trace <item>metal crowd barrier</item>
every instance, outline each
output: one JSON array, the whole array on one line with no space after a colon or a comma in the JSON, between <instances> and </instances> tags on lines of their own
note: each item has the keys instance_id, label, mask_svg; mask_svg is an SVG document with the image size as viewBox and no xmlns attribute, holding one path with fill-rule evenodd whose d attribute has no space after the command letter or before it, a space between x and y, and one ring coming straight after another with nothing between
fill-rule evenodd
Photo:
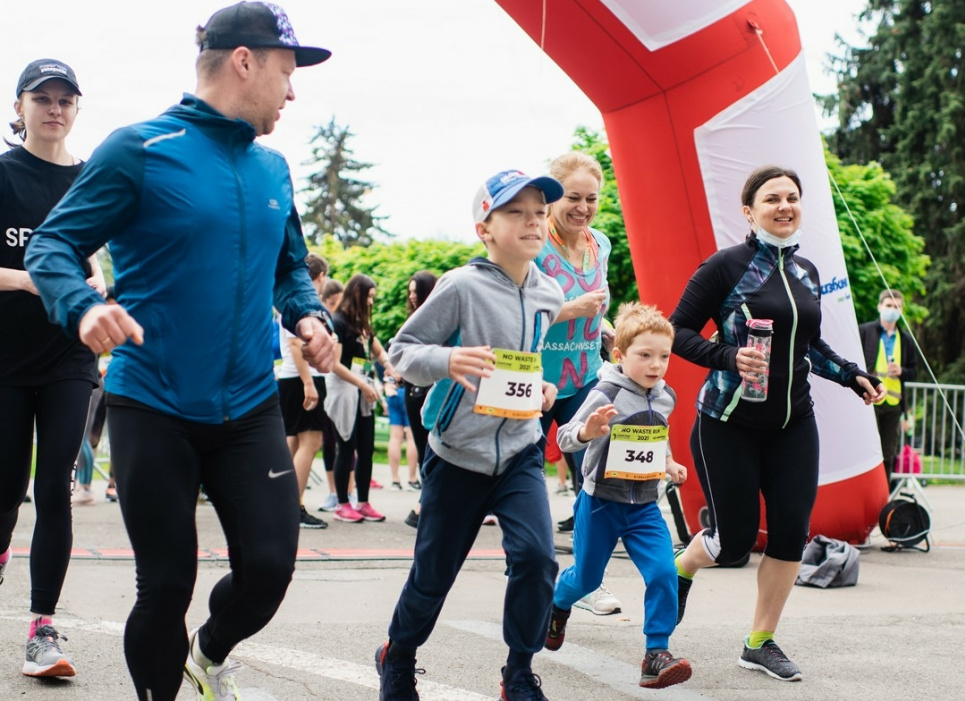
<instances>
[{"instance_id":1,"label":"metal crowd barrier","mask_svg":"<svg viewBox=\"0 0 965 701\"><path fill-rule=\"evenodd\" d=\"M893 490L893 494L911 489L923 496L921 488L925 483L935 481L965 483L965 398L965 385L936 384L915 382L904 384L905 398L908 406L907 431L903 431L894 478L899 481ZM906 445L910 446L920 458L920 473L917 465L902 464L902 456L907 456Z\"/></svg>"}]
</instances>

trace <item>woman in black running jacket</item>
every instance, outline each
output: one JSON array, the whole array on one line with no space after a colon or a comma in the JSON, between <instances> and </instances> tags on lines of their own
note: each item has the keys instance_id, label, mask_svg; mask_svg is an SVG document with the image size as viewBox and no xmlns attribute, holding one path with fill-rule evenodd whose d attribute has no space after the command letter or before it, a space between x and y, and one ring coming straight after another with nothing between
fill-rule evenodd
<instances>
[{"instance_id":1,"label":"woman in black running jacket","mask_svg":"<svg viewBox=\"0 0 965 701\"><path fill-rule=\"evenodd\" d=\"M767 543L758 571L758 595L752 629L738 664L786 681L802 679L801 671L774 643L773 636L800 565L818 485L819 440L809 388L810 372L854 390L869 405L884 392L878 380L836 354L821 337L820 280L812 262L796 255L802 217L800 180L794 171L767 165L749 175L742 193L742 211L753 229L744 243L717 252L701 264L689 282L671 319L677 331L673 351L687 360L711 369L697 399L698 412L690 440L694 463L708 506L711 524L677 555L679 601L678 620L682 618L693 576L700 568L739 561L751 550L758 536L761 494L766 505ZM773 333L769 366L760 351L747 347L748 319L772 319ZM742 380L751 380L768 367L768 387L765 401L742 401ZM718 331L717 343L704 339L700 332L712 318Z\"/></svg>"}]
</instances>

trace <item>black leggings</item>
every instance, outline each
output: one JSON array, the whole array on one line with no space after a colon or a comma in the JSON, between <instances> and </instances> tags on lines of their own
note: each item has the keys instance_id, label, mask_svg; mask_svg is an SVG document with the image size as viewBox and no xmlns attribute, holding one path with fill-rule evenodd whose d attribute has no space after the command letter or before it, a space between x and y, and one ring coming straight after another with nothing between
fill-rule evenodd
<instances>
[{"instance_id":1,"label":"black leggings","mask_svg":"<svg viewBox=\"0 0 965 701\"><path fill-rule=\"evenodd\" d=\"M63 380L40 386L0 386L0 450L4 451L0 464L0 554L7 550L29 485L35 421L37 438L37 454L34 488L36 519L31 545L30 569L31 581L31 611L53 616L60 596L70 557L72 542L71 502L71 475L84 434L92 386L89 380Z\"/></svg>"},{"instance_id":2,"label":"black leggings","mask_svg":"<svg viewBox=\"0 0 965 701\"><path fill-rule=\"evenodd\" d=\"M121 512L134 550L136 564L137 598L126 624L124 646L128 666L140 701L173 701L177 696L188 645L185 617L193 593L197 571L197 535L195 517L199 485L203 483L225 533L231 571L214 586L209 598L209 617L199 631L201 652L216 662L222 662L236 644L260 630L270 621L286 593L294 568L299 530L299 499L294 470L278 405L260 408L235 421L214 425L198 424L157 412L124 399L108 395L109 416L108 427Z\"/></svg>"},{"instance_id":3,"label":"black leggings","mask_svg":"<svg viewBox=\"0 0 965 701\"><path fill-rule=\"evenodd\" d=\"M373 414L363 418L360 407L357 411L355 423L350 438L345 442L336 431L337 447L334 474L338 503L343 504L349 502L348 489L351 473L354 468L358 501L362 503L368 502L373 463L375 428L375 418Z\"/></svg>"},{"instance_id":4,"label":"black leggings","mask_svg":"<svg viewBox=\"0 0 965 701\"><path fill-rule=\"evenodd\" d=\"M818 482L819 439L815 419L811 416L796 420L783 429L750 428L719 421L698 412L691 437L691 449L695 467L709 510L710 528L703 532L703 544L709 555L722 565L739 561L754 547L760 527L760 498L762 494L766 509L767 543L764 552L774 559L792 562L801 560L809 529L810 514L816 497Z\"/></svg>"},{"instance_id":5,"label":"black leggings","mask_svg":"<svg viewBox=\"0 0 965 701\"><path fill-rule=\"evenodd\" d=\"M420 475L428 442L429 431L425 428L421 414L429 389L420 387L418 393L413 393L414 387L409 385L405 397L405 408L411 434L416 445Z\"/></svg>"}]
</instances>

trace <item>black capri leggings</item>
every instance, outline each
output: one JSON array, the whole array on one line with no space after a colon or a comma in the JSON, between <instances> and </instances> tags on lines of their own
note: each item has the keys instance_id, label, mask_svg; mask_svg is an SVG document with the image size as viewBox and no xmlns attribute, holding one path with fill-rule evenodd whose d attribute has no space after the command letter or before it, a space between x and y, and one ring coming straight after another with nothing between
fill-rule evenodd
<instances>
[{"instance_id":1,"label":"black capri leggings","mask_svg":"<svg viewBox=\"0 0 965 701\"><path fill-rule=\"evenodd\" d=\"M287 446L278 404L256 409L237 420L215 425L199 425L108 394L110 440L123 519L134 550L136 565L137 599L125 626L125 657L140 701L174 701L181 684L181 673L188 650L185 616L193 593L197 570L197 537L195 515L199 487L202 482L218 516L228 544L230 572L215 585L209 597L209 618L199 631L200 647L206 656L220 663L237 643L257 632L270 621L286 593L294 568L299 530L299 499L291 455Z\"/></svg>"},{"instance_id":2,"label":"black capri leggings","mask_svg":"<svg viewBox=\"0 0 965 701\"><path fill-rule=\"evenodd\" d=\"M691 437L691 448L695 468L709 509L710 527L702 533L704 547L719 565L738 561L751 551L757 539L760 526L760 494L765 500L767 542L764 553L774 559L792 562L801 560L809 529L810 514L816 497L818 482L819 437L813 415L795 420L783 429L758 429L722 422L698 412Z\"/></svg>"}]
</instances>

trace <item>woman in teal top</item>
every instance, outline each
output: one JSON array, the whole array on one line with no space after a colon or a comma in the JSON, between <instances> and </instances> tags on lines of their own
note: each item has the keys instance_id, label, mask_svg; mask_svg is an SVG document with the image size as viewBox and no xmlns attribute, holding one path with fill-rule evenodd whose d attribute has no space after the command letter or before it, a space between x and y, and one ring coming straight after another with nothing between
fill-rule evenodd
<instances>
[{"instance_id":1,"label":"woman in teal top","mask_svg":"<svg viewBox=\"0 0 965 701\"><path fill-rule=\"evenodd\" d=\"M603 175L599 162L585 153L574 151L555 158L550 167L550 174L564 184L564 197L549 206L549 237L536 262L542 271L558 282L564 293L565 302L560 315L547 334L542 353L544 379L558 387L557 399L550 411L544 413L542 420L544 435L555 418L558 425L566 424L581 406L588 392L597 383L597 374L602 364L601 350L603 313L608 303L607 268L611 244L602 233L590 227L597 210ZM577 459L577 468L582 460L581 453Z\"/></svg>"},{"instance_id":2,"label":"woman in teal top","mask_svg":"<svg viewBox=\"0 0 965 701\"><path fill-rule=\"evenodd\" d=\"M597 374L601 367L604 313L609 301L607 270L611 246L605 235L590 226L597 211L603 180L602 168L594 158L582 152L574 151L558 157L550 164L549 174L564 184L563 198L549 205L549 235L543 249L535 261L542 271L558 282L564 293L565 301L560 314L545 338L542 355L544 381L555 383L559 391L554 405L541 419L544 435L548 433L553 420L560 426L566 424L578 411L590 390L597 384ZM597 590L582 598L575 605L601 616L622 610L620 602L602 584ZM582 467L584 451L564 454L575 479L578 492L583 480ZM560 532L573 531L573 516L558 523Z\"/></svg>"}]
</instances>

